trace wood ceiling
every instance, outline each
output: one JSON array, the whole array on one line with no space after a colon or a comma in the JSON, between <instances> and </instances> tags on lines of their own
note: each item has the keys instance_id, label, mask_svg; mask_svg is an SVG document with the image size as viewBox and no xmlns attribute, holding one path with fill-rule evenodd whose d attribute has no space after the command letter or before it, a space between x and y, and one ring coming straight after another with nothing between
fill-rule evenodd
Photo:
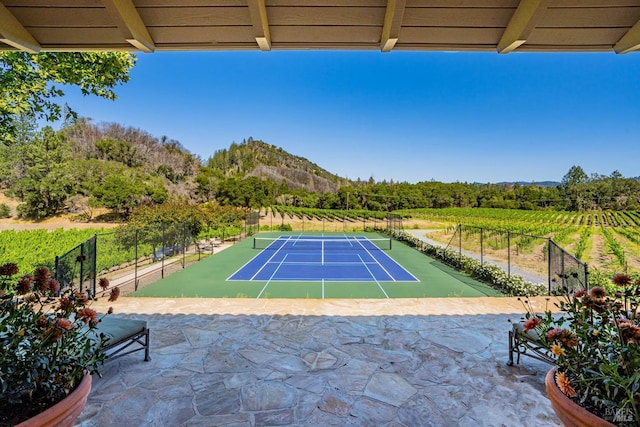
<instances>
[{"instance_id":1,"label":"wood ceiling","mask_svg":"<svg viewBox=\"0 0 640 427\"><path fill-rule=\"evenodd\" d=\"M624 0L0 0L0 50L22 50L27 51L138 50L146 52L176 50L324 49L395 50L496 51L500 53L515 51L543 51L580 52L603 51L622 53L640 50L640 1Z\"/></svg>"}]
</instances>

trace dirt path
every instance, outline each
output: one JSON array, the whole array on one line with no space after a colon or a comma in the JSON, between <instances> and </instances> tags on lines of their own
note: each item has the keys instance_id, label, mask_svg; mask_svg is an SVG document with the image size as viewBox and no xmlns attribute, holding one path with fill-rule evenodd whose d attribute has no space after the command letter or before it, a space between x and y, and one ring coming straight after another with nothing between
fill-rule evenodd
<instances>
[{"instance_id":1,"label":"dirt path","mask_svg":"<svg viewBox=\"0 0 640 427\"><path fill-rule=\"evenodd\" d=\"M520 275L526 280L533 283L547 283L547 279L540 275L522 270L512 265L510 269L512 273ZM417 238L422 240L427 243L434 246L446 247L446 244L430 239L426 236L430 230L405 230L410 234ZM506 263L494 260L488 259L485 257L484 261L500 266L505 272L509 268ZM475 253L462 250L462 254L479 260L480 256Z\"/></svg>"},{"instance_id":2,"label":"dirt path","mask_svg":"<svg viewBox=\"0 0 640 427\"><path fill-rule=\"evenodd\" d=\"M41 221L29 221L16 219L16 208L21 203L17 200L6 196L4 191L0 191L0 204L6 204L11 210L12 218L0 218L0 231L5 230L31 230L44 229L51 231L62 228L66 230L71 229L104 228L114 228L120 224L114 223L92 222L79 222L70 220L68 217L63 216L51 218Z\"/></svg>"}]
</instances>

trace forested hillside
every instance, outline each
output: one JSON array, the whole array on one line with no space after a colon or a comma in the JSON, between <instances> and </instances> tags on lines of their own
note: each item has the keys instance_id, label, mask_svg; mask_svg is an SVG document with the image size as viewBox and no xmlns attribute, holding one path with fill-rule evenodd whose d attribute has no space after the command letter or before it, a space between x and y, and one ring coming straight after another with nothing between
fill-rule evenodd
<instances>
[{"instance_id":1,"label":"forested hillside","mask_svg":"<svg viewBox=\"0 0 640 427\"><path fill-rule=\"evenodd\" d=\"M335 193L340 186L348 185L349 181L335 175L306 159L289 153L280 148L252 138L251 137L239 144L233 142L230 147L216 151L213 156L209 158L206 166L201 171L201 175L222 178L237 178L256 177L266 181L272 181L280 190L302 190L313 193ZM214 190L213 186L208 187L203 179L201 188L202 192L210 192Z\"/></svg>"},{"instance_id":2,"label":"forested hillside","mask_svg":"<svg viewBox=\"0 0 640 427\"><path fill-rule=\"evenodd\" d=\"M598 210L640 210L640 182L634 178L626 178L616 171L609 175L588 175L578 166L571 167L558 186L549 186L510 184L444 183L433 181L406 183L363 181L350 181L332 174L309 160L289 153L281 148L251 138L216 151L204 162L184 148L180 142L164 137L156 137L143 130L112 123L95 124L89 119L69 120L59 132L47 127L38 130L34 121L24 118L15 122L15 137L0 144L0 189L21 202L16 212L0 204L0 216L18 215L22 217L38 219L61 214L72 214L80 219L91 220L97 208L108 208L117 218L126 219L136 207L157 205L169 200L180 200L193 203L212 202L221 205L255 209L275 205L328 209L358 209L387 212L400 209L472 207L539 210L589 211Z\"/></svg>"}]
</instances>

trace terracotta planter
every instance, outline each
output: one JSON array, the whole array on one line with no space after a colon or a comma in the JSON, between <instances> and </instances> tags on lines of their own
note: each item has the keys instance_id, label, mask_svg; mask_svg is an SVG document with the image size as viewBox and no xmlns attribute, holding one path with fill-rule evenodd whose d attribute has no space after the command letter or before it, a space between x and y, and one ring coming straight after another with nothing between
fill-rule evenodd
<instances>
[{"instance_id":1,"label":"terracotta planter","mask_svg":"<svg viewBox=\"0 0 640 427\"><path fill-rule=\"evenodd\" d=\"M86 374L75 390L64 399L41 413L17 425L16 427L43 427L47 426L64 427L69 427L73 426L75 420L83 410L86 404L87 399L91 389L92 379L91 374Z\"/></svg>"},{"instance_id":2,"label":"terracotta planter","mask_svg":"<svg viewBox=\"0 0 640 427\"><path fill-rule=\"evenodd\" d=\"M556 369L555 367L546 374L545 381L546 391L549 399L556 414L566 427L615 427L615 425L610 423L588 411L577 404L563 393L556 384L555 377Z\"/></svg>"}]
</instances>

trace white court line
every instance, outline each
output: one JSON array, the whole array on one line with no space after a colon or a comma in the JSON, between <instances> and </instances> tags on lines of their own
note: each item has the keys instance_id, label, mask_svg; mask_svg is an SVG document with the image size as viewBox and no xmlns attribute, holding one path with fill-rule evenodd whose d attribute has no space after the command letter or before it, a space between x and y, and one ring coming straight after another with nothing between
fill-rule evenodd
<instances>
[{"instance_id":1,"label":"white court line","mask_svg":"<svg viewBox=\"0 0 640 427\"><path fill-rule=\"evenodd\" d=\"M257 299L259 299L267 287L270 283L277 272L278 270L284 262L287 256L286 254L282 261L274 271L273 273L260 292L256 298Z\"/></svg>"},{"instance_id":2,"label":"white court line","mask_svg":"<svg viewBox=\"0 0 640 427\"><path fill-rule=\"evenodd\" d=\"M377 259L362 243L359 239L356 239L362 248L375 260L375 264L377 264L388 276L388 277L392 279L392 281L396 282L396 278L392 276ZM366 267L366 263L362 259L358 253L358 256L361 260L362 262ZM375 279L376 281L377 283L377 279Z\"/></svg>"},{"instance_id":3,"label":"white court line","mask_svg":"<svg viewBox=\"0 0 640 427\"><path fill-rule=\"evenodd\" d=\"M261 266L251 278L250 281L253 281L258 274L264 269L279 252L285 246L289 239L285 239L283 243L274 253L267 261L263 263L262 268ZM287 254L286 253L283 259L286 258Z\"/></svg>"},{"instance_id":4,"label":"white court line","mask_svg":"<svg viewBox=\"0 0 640 427\"><path fill-rule=\"evenodd\" d=\"M411 276L416 282L420 282L420 280L416 277L408 270L401 264L399 263L384 251L380 249L379 253L382 255L387 257L393 263L401 268ZM378 263L377 257L373 257ZM394 280L396 282L395 278L394 278L390 275Z\"/></svg>"},{"instance_id":5,"label":"white court line","mask_svg":"<svg viewBox=\"0 0 640 427\"><path fill-rule=\"evenodd\" d=\"M362 260L365 267L376 283L380 289L386 297L388 299L390 298L383 288L380 283L376 278L375 276L364 262L364 260ZM358 255L359 257L361 256L359 255Z\"/></svg>"},{"instance_id":6,"label":"white court line","mask_svg":"<svg viewBox=\"0 0 640 427\"><path fill-rule=\"evenodd\" d=\"M261 256L266 249L272 245L273 245L279 240L277 239L267 246L267 248L261 250L253 257L244 264L228 277L225 281L231 281L230 278L237 274L237 273L243 269L257 258ZM237 279L232 281L240 281ZM264 268L264 264L263 267L261 268Z\"/></svg>"}]
</instances>

